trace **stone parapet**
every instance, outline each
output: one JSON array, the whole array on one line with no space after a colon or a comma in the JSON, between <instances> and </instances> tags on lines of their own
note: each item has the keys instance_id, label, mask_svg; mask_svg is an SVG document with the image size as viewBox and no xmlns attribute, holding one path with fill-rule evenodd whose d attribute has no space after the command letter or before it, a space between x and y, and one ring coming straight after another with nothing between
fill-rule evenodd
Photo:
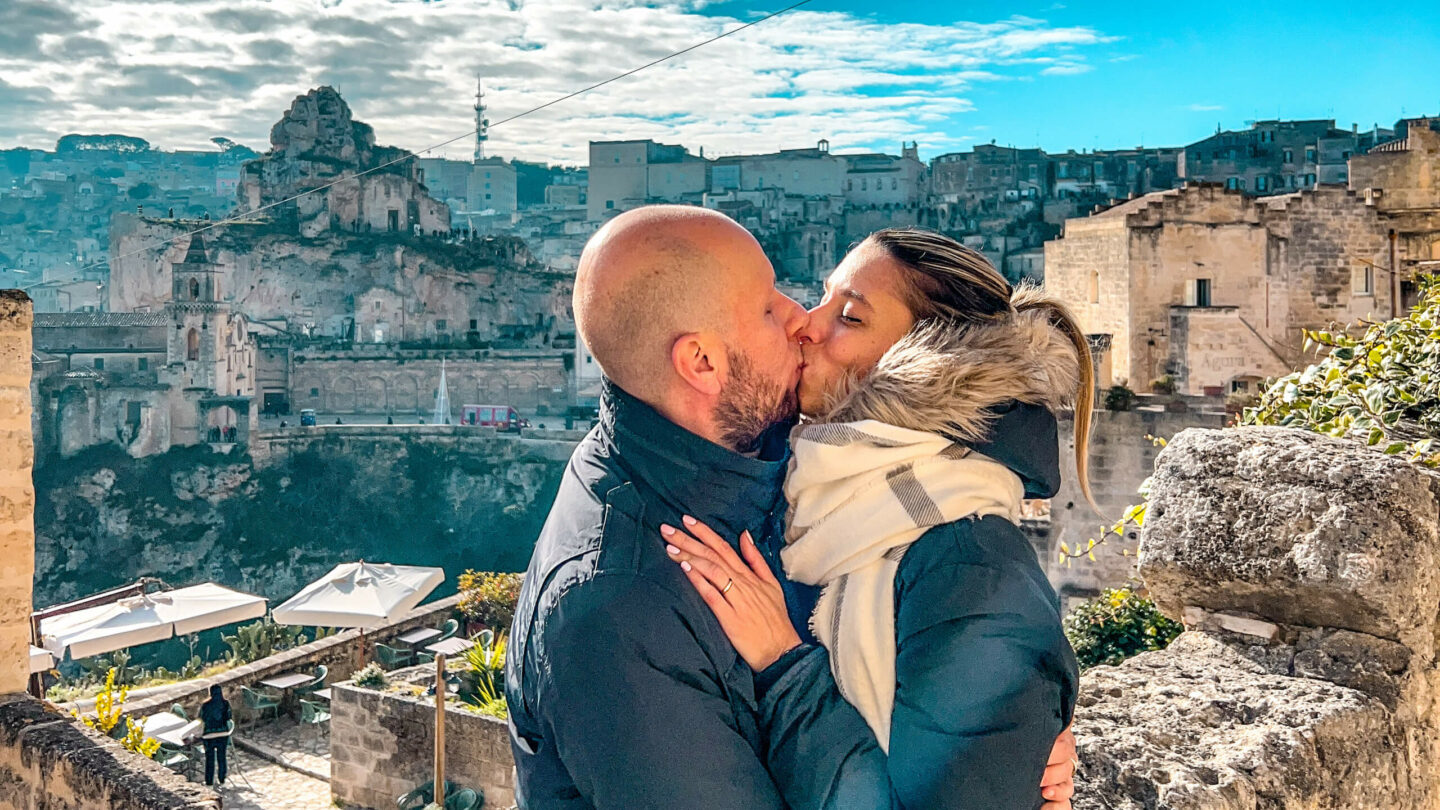
<instances>
[{"instance_id":1,"label":"stone parapet","mask_svg":"<svg viewBox=\"0 0 1440 810\"><path fill-rule=\"evenodd\" d=\"M1440 585L1440 475L1352 442L1279 427L1184 431L1158 456L1140 554L1140 575L1162 611L1186 624L1187 631L1165 650L1086 672L1075 723L1083 767L1076 808L1219 810L1263 807L1432 808L1440 801L1440 722L1432 697L1440 680L1434 652Z\"/></svg>"},{"instance_id":2,"label":"stone parapet","mask_svg":"<svg viewBox=\"0 0 1440 810\"><path fill-rule=\"evenodd\" d=\"M110 810L220 810L219 797L210 789L188 781L151 760L124 750L118 742L104 737L26 695L0 696L0 810L38 810L42 808L106 808Z\"/></svg>"},{"instance_id":3,"label":"stone parapet","mask_svg":"<svg viewBox=\"0 0 1440 810\"><path fill-rule=\"evenodd\" d=\"M397 797L432 779L435 719L434 698L419 698L340 684L332 689L331 712L331 787L334 797L350 806L380 810L393 808ZM446 780L484 793L484 807L502 810L515 804L514 766L506 721L451 706L445 712ZM393 679L403 679L404 673L392 673Z\"/></svg>"}]
</instances>

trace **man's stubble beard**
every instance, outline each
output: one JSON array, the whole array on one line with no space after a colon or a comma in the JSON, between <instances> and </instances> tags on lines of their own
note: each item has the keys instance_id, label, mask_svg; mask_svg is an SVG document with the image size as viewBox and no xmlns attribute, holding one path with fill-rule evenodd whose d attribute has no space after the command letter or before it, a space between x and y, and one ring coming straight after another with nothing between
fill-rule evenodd
<instances>
[{"instance_id":1,"label":"man's stubble beard","mask_svg":"<svg viewBox=\"0 0 1440 810\"><path fill-rule=\"evenodd\" d=\"M727 358L730 368L730 379L720 395L715 414L722 444L738 452L747 453L755 450L765 432L776 424L795 420L799 411L798 395L795 389L766 379L758 372L748 357L727 348Z\"/></svg>"}]
</instances>

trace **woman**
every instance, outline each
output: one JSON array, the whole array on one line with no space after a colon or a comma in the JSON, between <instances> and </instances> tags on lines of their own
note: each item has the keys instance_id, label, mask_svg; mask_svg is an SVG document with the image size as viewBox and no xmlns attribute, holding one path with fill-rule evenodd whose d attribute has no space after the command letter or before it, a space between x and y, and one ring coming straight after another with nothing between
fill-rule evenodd
<instances>
[{"instance_id":1,"label":"woman","mask_svg":"<svg viewBox=\"0 0 1440 810\"><path fill-rule=\"evenodd\" d=\"M206 758L205 771L205 785L213 785L218 760L218 782L223 785L227 777L227 749L230 733L231 707L228 701L224 698L221 686L213 684L210 688L210 698L201 706L200 713L203 724L202 735Z\"/></svg>"},{"instance_id":2,"label":"woman","mask_svg":"<svg viewBox=\"0 0 1440 810\"><path fill-rule=\"evenodd\" d=\"M790 505L783 564L790 579L824 588L810 623L825 652L804 645L787 617L779 585L748 535L739 539L742 557L700 522L660 529L670 552L711 608L756 677L762 720L768 701L822 701L836 690L860 712L888 757L859 757L840 774L806 774L805 779L834 781L826 806L930 808L1035 808L1043 803L1035 791L1054 741L1070 722L1079 674L1062 629L1058 601L1018 524L1022 499L1052 497L1059 483L1056 411L1074 406L1077 471L1087 499L1086 460L1093 380L1087 341L1065 308L1031 286L1014 290L982 256L937 233L886 229L865 240L829 277L825 296L802 335L806 363L798 395L808 420L792 433L793 459L785 489ZM785 755L787 735L824 732L790 725L766 730L773 758ZM771 773L805 773L803 763L784 763ZM815 796L811 781L804 790L780 788L787 796Z\"/></svg>"}]
</instances>

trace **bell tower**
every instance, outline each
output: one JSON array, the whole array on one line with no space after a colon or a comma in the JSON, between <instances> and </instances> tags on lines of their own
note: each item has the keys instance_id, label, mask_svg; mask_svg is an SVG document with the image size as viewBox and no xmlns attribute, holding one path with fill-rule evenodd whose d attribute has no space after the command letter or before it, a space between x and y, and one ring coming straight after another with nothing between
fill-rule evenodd
<instances>
[{"instance_id":1,"label":"bell tower","mask_svg":"<svg viewBox=\"0 0 1440 810\"><path fill-rule=\"evenodd\" d=\"M172 368L183 367L181 379L182 387L216 389L218 381L217 363L224 362L221 351L228 321L221 300L221 277L216 265L208 260L203 239L198 233L192 236L183 261L172 264L172 296L166 307L170 314L172 324L167 347L167 362Z\"/></svg>"}]
</instances>

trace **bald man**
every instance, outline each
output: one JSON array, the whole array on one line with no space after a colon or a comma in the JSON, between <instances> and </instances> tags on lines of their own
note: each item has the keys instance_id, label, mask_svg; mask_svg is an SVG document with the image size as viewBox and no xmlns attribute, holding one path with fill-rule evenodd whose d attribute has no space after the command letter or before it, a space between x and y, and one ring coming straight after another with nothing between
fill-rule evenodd
<instances>
[{"instance_id":1,"label":"bald man","mask_svg":"<svg viewBox=\"0 0 1440 810\"><path fill-rule=\"evenodd\" d=\"M755 677L659 541L658 524L696 515L731 539L748 530L774 562L782 532L786 428L795 419L801 357L795 335L807 319L803 308L776 290L773 270L759 244L745 229L719 213L695 207L655 206L621 214L599 231L586 246L578 270L573 304L578 331L606 375L599 423L574 452L532 558L512 626L506 677L519 805L528 810L572 809L784 808L763 760ZM798 626L804 627L814 596L790 586ZM870 735L859 715L847 706L846 733L856 739Z\"/></svg>"}]
</instances>

